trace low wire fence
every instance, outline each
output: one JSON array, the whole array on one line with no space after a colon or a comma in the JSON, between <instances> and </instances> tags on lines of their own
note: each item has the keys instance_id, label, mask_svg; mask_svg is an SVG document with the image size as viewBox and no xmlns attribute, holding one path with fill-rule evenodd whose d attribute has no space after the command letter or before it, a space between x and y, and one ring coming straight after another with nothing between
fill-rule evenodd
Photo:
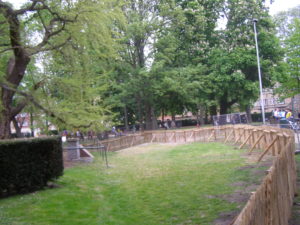
<instances>
[{"instance_id":1,"label":"low wire fence","mask_svg":"<svg viewBox=\"0 0 300 225\"><path fill-rule=\"evenodd\" d=\"M231 113L233 114L229 114L215 115L213 116L213 120L214 126L219 126L231 124L248 124L249 121L246 113Z\"/></svg>"},{"instance_id":2,"label":"low wire fence","mask_svg":"<svg viewBox=\"0 0 300 225\"><path fill-rule=\"evenodd\" d=\"M291 214L291 210L296 189L296 165L294 156L295 150L295 137L294 132L290 129L285 129L267 126L234 125L221 126L209 128L202 128L187 130L150 131L139 134L132 135L110 140L101 141L101 144L105 146L108 151L114 151L133 146L145 143L174 143L205 142L216 141L226 143L230 143L236 145L238 149L245 151L249 154L253 153L254 149L258 150L257 162L261 161L266 155L270 155L274 156L273 163L262 183L257 190L253 193L244 208L231 224L236 225L287 225Z\"/></svg>"}]
</instances>

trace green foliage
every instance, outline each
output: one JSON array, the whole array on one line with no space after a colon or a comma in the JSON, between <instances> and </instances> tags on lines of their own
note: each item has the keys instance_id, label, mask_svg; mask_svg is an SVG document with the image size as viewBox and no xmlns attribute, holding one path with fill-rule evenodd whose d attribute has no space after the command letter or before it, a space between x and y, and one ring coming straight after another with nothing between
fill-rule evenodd
<instances>
[{"instance_id":1,"label":"green foliage","mask_svg":"<svg viewBox=\"0 0 300 225\"><path fill-rule=\"evenodd\" d=\"M104 94L110 86L108 77L112 68L108 63L116 58L116 52L117 44L116 39L117 33L113 28L113 23L117 23L122 24L122 18L117 4L110 1L92 2L94 1L80 1L76 5L74 13L78 11L80 12L76 22L69 27L68 31L72 38L68 45L64 46L59 53L54 52L44 55L44 77L47 81L46 86L41 94L43 96L41 100L45 105L49 105L52 111L54 111L60 120L50 119L57 127L65 129L84 129L103 130L110 126L113 115L110 110L110 106L106 104L106 100ZM61 123L61 118L65 122Z\"/></svg>"},{"instance_id":2,"label":"green foliage","mask_svg":"<svg viewBox=\"0 0 300 225\"><path fill-rule=\"evenodd\" d=\"M219 31L219 41L210 52L210 57L208 62L210 66L210 75L216 91L213 95L219 103L221 113L225 113L235 104L239 104L243 111L247 106L257 99L258 95L258 75L252 18L258 19L257 27L258 33L258 39L264 87L274 86L276 73L278 70L277 65L282 59L283 52L280 47L278 38L276 38L274 26L271 20L267 10L264 5L264 1L226 1L226 7L224 13L228 20L225 28Z\"/></svg>"},{"instance_id":3,"label":"green foliage","mask_svg":"<svg viewBox=\"0 0 300 225\"><path fill-rule=\"evenodd\" d=\"M6 140L0 142L0 170L1 174L0 181L0 197L6 196L14 194L27 193L43 188L49 180L55 179L62 175L63 171L63 164L61 139L57 136L52 138L45 138L21 140Z\"/></svg>"},{"instance_id":4,"label":"green foliage","mask_svg":"<svg viewBox=\"0 0 300 225\"><path fill-rule=\"evenodd\" d=\"M286 52L287 74L287 76L285 80L283 80L282 86L278 89L285 94L283 96L290 97L300 93L300 73L299 69L300 65L300 18L295 18L292 22L289 27L290 32L290 36L285 40Z\"/></svg>"}]
</instances>

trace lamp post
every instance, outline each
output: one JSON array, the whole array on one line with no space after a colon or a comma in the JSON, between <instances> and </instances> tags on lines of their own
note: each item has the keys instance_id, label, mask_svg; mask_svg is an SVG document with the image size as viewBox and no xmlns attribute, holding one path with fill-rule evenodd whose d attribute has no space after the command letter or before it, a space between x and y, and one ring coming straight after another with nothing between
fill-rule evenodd
<instances>
[{"instance_id":1,"label":"lamp post","mask_svg":"<svg viewBox=\"0 0 300 225\"><path fill-rule=\"evenodd\" d=\"M260 94L260 98L261 108L263 124L265 124L265 113L264 109L263 94L262 86L261 71L260 66L259 51L258 46L257 35L256 24L258 21L257 19L253 19L254 31L255 36L256 50L257 57L258 71L259 80Z\"/></svg>"}]
</instances>

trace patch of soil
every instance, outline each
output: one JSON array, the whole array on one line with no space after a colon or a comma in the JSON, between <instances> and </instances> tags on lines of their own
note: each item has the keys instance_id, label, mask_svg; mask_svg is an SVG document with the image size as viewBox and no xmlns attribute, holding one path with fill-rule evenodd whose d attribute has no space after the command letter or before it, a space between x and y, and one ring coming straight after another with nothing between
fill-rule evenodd
<instances>
[{"instance_id":1,"label":"patch of soil","mask_svg":"<svg viewBox=\"0 0 300 225\"><path fill-rule=\"evenodd\" d=\"M239 211L230 211L232 212L222 213L220 214L220 218L215 220L214 223L214 225L231 225L233 220L239 215Z\"/></svg>"},{"instance_id":2,"label":"patch of soil","mask_svg":"<svg viewBox=\"0 0 300 225\"><path fill-rule=\"evenodd\" d=\"M250 172L249 181L242 181L231 184L233 186L238 187L234 193L227 195L215 196L215 198L220 198L225 200L231 203L237 203L238 207L238 210L230 212L220 213L219 218L214 221L214 225L231 225L239 214L242 209L250 198L252 192L255 192L259 186L261 182L267 173L266 170L272 166L273 157L265 157L262 162L255 164L251 164L238 168L238 170L249 170ZM243 154L247 161L253 163L258 158L258 154L253 153L249 156L248 154ZM208 196L211 198L214 196ZM295 223L290 225L296 225Z\"/></svg>"}]
</instances>

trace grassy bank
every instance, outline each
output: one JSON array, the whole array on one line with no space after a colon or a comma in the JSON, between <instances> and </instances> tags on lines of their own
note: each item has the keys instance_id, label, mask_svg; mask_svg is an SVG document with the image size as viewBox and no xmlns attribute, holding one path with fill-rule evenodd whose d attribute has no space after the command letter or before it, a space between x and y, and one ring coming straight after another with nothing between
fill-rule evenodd
<instances>
[{"instance_id":1,"label":"grassy bank","mask_svg":"<svg viewBox=\"0 0 300 225\"><path fill-rule=\"evenodd\" d=\"M0 224L29 225L103 225L142 225L175 224L197 224L206 225L211 224L222 212L231 211L237 209L237 204L228 202L222 197L233 192L238 187L234 183L249 180L249 170L236 170L240 167L245 165L244 159L240 158L240 152L229 146L215 143L200 144L196 143L187 145L176 146L164 145L147 145L109 154L110 169L106 169L99 156L93 164L79 166L65 170L65 174L58 182L59 188L50 189L22 196L17 196L0 200Z\"/></svg>"}]
</instances>

